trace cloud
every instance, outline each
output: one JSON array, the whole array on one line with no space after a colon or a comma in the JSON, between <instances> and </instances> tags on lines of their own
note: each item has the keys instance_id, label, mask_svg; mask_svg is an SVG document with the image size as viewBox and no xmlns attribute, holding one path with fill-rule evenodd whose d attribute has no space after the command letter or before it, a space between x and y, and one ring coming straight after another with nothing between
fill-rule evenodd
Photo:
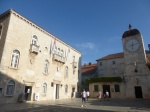
<instances>
[{"instance_id":1,"label":"cloud","mask_svg":"<svg viewBox=\"0 0 150 112\"><path fill-rule=\"evenodd\" d=\"M83 49L92 49L90 50L95 49L95 44L90 42L86 42L88 43L76 44L76 45L78 48Z\"/></svg>"},{"instance_id":2,"label":"cloud","mask_svg":"<svg viewBox=\"0 0 150 112\"><path fill-rule=\"evenodd\" d=\"M107 41L109 42L116 41L120 41L122 38L118 36L113 36L115 37L108 38Z\"/></svg>"}]
</instances>

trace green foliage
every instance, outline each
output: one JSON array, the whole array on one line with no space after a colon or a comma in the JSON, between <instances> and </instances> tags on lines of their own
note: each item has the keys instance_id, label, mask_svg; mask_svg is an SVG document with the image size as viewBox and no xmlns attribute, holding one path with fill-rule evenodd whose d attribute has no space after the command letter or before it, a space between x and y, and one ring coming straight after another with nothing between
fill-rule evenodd
<instances>
[{"instance_id":1,"label":"green foliage","mask_svg":"<svg viewBox=\"0 0 150 112\"><path fill-rule=\"evenodd\" d=\"M100 82L122 82L122 78L120 77L96 77L92 78L89 78L85 79L86 84Z\"/></svg>"}]
</instances>

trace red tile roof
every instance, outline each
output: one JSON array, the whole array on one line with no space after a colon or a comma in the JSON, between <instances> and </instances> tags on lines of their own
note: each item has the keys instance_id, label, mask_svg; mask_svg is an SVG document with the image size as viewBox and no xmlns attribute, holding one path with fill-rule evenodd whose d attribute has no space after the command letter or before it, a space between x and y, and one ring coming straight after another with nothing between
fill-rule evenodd
<instances>
[{"instance_id":1,"label":"red tile roof","mask_svg":"<svg viewBox=\"0 0 150 112\"><path fill-rule=\"evenodd\" d=\"M95 73L97 68L97 64L88 64L90 65L86 65L82 66L82 74L91 74Z\"/></svg>"}]
</instances>

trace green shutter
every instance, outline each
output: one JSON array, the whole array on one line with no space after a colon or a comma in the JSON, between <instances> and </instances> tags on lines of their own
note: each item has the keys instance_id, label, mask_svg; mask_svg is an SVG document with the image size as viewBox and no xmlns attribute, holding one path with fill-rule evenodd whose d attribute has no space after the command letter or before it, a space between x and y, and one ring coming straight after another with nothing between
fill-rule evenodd
<instances>
[{"instance_id":1,"label":"green shutter","mask_svg":"<svg viewBox=\"0 0 150 112\"><path fill-rule=\"evenodd\" d=\"M119 85L115 85L115 92L120 92L120 88Z\"/></svg>"}]
</instances>

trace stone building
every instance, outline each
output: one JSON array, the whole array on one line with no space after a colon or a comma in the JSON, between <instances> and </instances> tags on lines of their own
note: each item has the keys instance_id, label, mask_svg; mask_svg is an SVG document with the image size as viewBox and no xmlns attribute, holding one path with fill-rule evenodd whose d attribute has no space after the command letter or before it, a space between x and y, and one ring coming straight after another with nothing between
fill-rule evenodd
<instances>
[{"instance_id":1,"label":"stone building","mask_svg":"<svg viewBox=\"0 0 150 112\"><path fill-rule=\"evenodd\" d=\"M0 103L11 103L16 102L21 95L24 96L21 98L28 101L41 100L61 99L66 98L71 98L72 92L76 93L80 91L79 90L81 83L80 79L81 73L81 53L69 45L58 38L57 38L37 25L30 21L13 10L9 10L0 15Z\"/></svg>"},{"instance_id":2,"label":"stone building","mask_svg":"<svg viewBox=\"0 0 150 112\"><path fill-rule=\"evenodd\" d=\"M91 96L96 97L98 94L98 90L100 90L104 93L107 91L105 90L109 91L111 99L112 98L150 98L150 51L146 50L145 51L144 44L142 34L136 29L132 29L131 26L130 26L128 31L125 31L122 36L122 38L123 52L114 54L111 54L107 56L105 56L97 60L98 74L98 76L103 77L120 77L122 78L122 82L99 82L91 83L89 89L90 87ZM97 89L97 90L94 89L98 88Z\"/></svg>"},{"instance_id":3,"label":"stone building","mask_svg":"<svg viewBox=\"0 0 150 112\"><path fill-rule=\"evenodd\" d=\"M89 84L88 86L85 82L85 79L90 78L97 77L97 72L96 74L97 68L97 64L88 63L90 64L86 64L82 66L82 70L81 79L82 85L82 89L89 90Z\"/></svg>"}]
</instances>

